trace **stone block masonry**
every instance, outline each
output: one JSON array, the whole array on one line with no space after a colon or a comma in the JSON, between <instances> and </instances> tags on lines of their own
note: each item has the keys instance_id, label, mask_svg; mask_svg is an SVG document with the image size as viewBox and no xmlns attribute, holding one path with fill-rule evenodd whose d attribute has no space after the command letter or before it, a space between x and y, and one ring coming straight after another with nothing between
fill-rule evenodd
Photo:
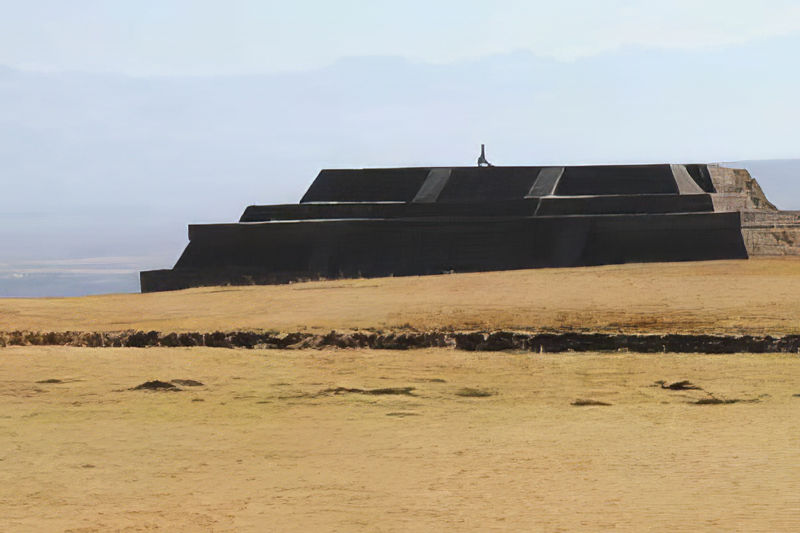
<instances>
[{"instance_id":1,"label":"stone block masonry","mask_svg":"<svg viewBox=\"0 0 800 533\"><path fill-rule=\"evenodd\" d=\"M189 226L189 243L173 269L141 272L142 292L231 284L269 284L314 279L423 275L552 267L568 267L626 263L742 259L747 257L737 205L766 209L771 206L747 173L701 165L666 164L554 167L458 167L322 170L298 205L248 206L238 223Z\"/></svg>"},{"instance_id":2,"label":"stone block masonry","mask_svg":"<svg viewBox=\"0 0 800 533\"><path fill-rule=\"evenodd\" d=\"M758 211L750 210L741 212L742 231L745 245L750 256L800 256L800 211Z\"/></svg>"}]
</instances>

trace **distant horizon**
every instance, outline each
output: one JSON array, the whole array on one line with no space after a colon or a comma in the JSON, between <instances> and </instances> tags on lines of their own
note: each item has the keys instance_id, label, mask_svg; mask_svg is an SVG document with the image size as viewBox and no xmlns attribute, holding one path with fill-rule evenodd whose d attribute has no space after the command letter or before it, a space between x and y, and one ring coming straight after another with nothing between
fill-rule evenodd
<instances>
[{"instance_id":1,"label":"distant horizon","mask_svg":"<svg viewBox=\"0 0 800 533\"><path fill-rule=\"evenodd\" d=\"M766 6L720 0L668 2L566 0L557 4L509 0L494 3L414 0L401 5L360 1L275 3L241 0L224 4L184 0L144 0L135 2L33 0L8 3L0 20L0 181L6 193L0 197L0 295L44 293L57 295L133 288L135 271L172 266L186 241L186 224L235 221L248 204L296 203L321 169L473 165L483 142L493 164L544 166L606 164L701 163L748 164L772 201L784 209L800 209L800 171L791 170L800 158L800 71L794 67L800 46L800 5L780 0ZM97 260L76 279L29 280L24 272L48 270L47 276L78 276L75 261Z\"/></svg>"}]
</instances>

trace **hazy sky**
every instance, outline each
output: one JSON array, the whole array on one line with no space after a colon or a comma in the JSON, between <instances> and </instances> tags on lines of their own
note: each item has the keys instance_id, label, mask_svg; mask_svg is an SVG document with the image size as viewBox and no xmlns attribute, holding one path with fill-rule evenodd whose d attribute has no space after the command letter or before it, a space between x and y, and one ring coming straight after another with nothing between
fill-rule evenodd
<instances>
[{"instance_id":1,"label":"hazy sky","mask_svg":"<svg viewBox=\"0 0 800 533\"><path fill-rule=\"evenodd\" d=\"M500 165L732 161L800 158L800 0L651 0L445 1L91 0L0 0L0 279L0 296L61 295L137 290L137 270L171 267L186 243L186 223L235 221L247 204L296 202L322 167L474 165L480 144L486 142L489 159ZM769 198L782 208L800 208L800 164L789 162L756 169Z\"/></svg>"},{"instance_id":2,"label":"hazy sky","mask_svg":"<svg viewBox=\"0 0 800 533\"><path fill-rule=\"evenodd\" d=\"M424 62L443 63L520 50L566 61L599 54L625 46L677 48L706 48L745 43L800 31L800 2L785 0L565 0L540 2L528 0L364 0L311 1L227 0L0 0L0 64L30 70L72 70L149 75L263 73L319 67L348 56L393 55Z\"/></svg>"}]
</instances>

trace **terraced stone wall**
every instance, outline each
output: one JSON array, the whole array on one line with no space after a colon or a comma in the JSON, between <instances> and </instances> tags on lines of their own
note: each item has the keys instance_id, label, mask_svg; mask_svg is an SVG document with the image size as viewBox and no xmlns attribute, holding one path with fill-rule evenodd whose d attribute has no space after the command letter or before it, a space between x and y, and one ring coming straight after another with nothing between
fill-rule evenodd
<instances>
[{"instance_id":1,"label":"terraced stone wall","mask_svg":"<svg viewBox=\"0 0 800 533\"><path fill-rule=\"evenodd\" d=\"M740 211L743 238L749 255L754 256L800 256L800 211L779 211L767 198L757 181L747 170L727 168L717 165L707 165L715 191L712 195L715 211Z\"/></svg>"},{"instance_id":2,"label":"terraced stone wall","mask_svg":"<svg viewBox=\"0 0 800 533\"><path fill-rule=\"evenodd\" d=\"M742 233L749 256L800 256L800 211L762 211L750 210L741 212L742 222Z\"/></svg>"}]
</instances>

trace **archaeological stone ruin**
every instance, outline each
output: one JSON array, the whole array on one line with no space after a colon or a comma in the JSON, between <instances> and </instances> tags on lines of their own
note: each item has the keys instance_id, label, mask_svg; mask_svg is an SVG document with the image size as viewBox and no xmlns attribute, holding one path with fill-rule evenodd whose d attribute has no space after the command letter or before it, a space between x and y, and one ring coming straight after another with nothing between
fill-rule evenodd
<instances>
[{"instance_id":1,"label":"archaeological stone ruin","mask_svg":"<svg viewBox=\"0 0 800 533\"><path fill-rule=\"evenodd\" d=\"M247 207L237 223L189 225L189 243L173 269L140 272L141 292L182 289L199 286L285 283L302 280L415 275L552 267L568 267L641 262L743 259L749 256L800 254L800 212L777 211L747 171L703 164L536 167L495 166L322 170L298 204L282 205L255 205Z\"/></svg>"}]
</instances>

